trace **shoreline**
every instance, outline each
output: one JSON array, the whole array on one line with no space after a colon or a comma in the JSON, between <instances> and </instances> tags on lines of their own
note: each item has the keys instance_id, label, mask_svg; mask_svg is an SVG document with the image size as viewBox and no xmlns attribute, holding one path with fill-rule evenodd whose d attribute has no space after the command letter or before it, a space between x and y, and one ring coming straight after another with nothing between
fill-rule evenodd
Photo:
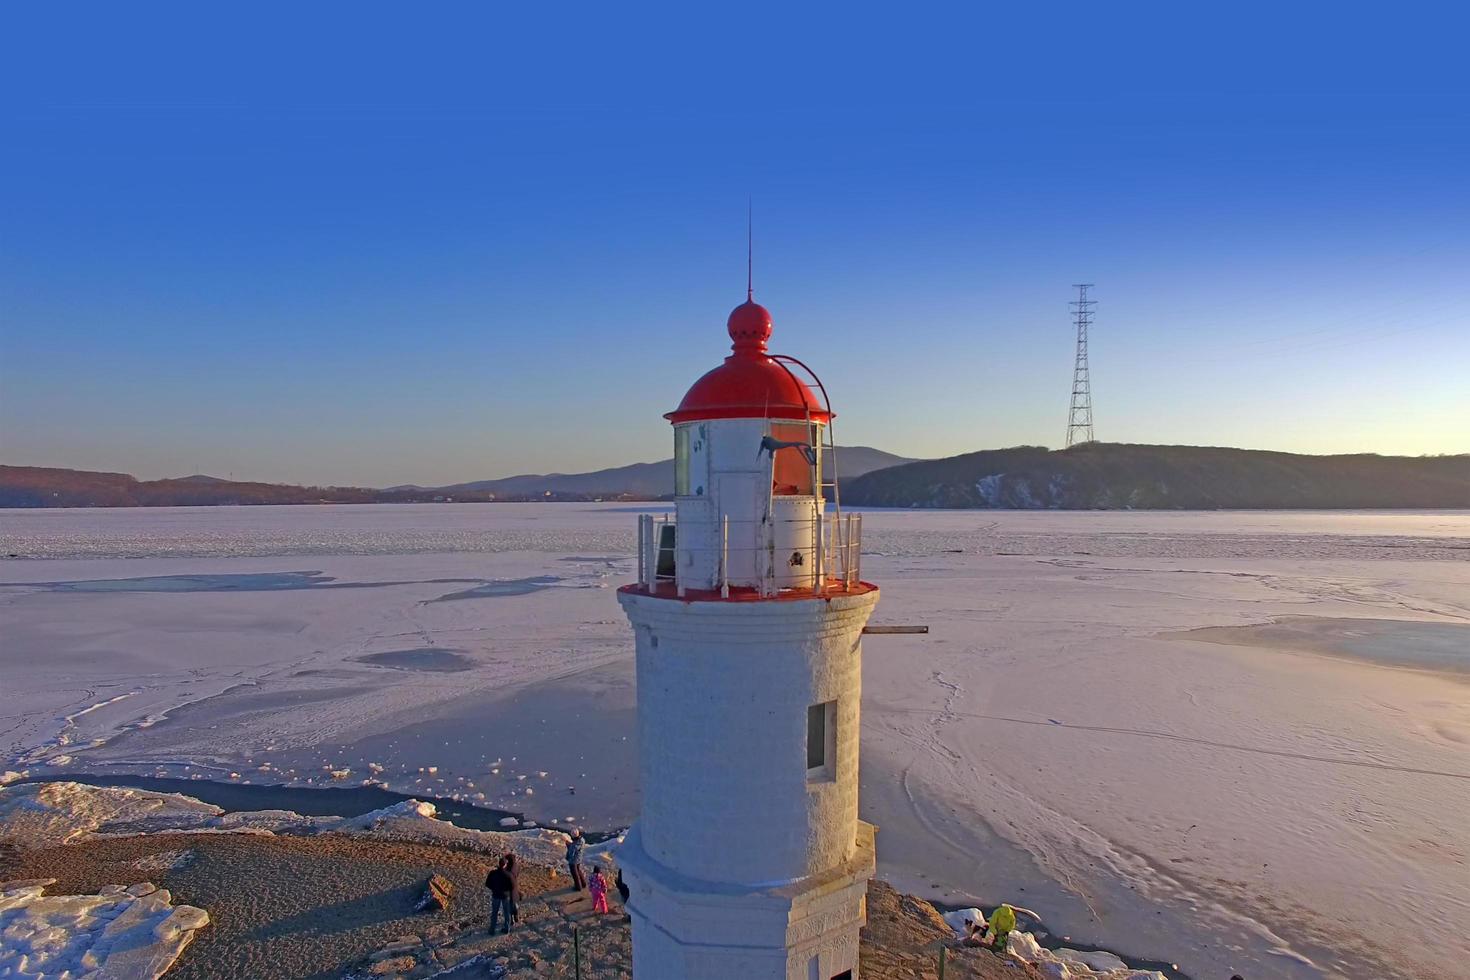
<instances>
[{"instance_id":1,"label":"shoreline","mask_svg":"<svg viewBox=\"0 0 1470 980\"><path fill-rule=\"evenodd\" d=\"M435 819L458 828L510 833L515 829L499 822L508 816L520 819L519 829L536 829L537 823L524 821L522 815L425 795L411 796L379 787L301 787L121 775L78 773L61 776L28 776L5 785L14 787L69 782L93 787L133 789L180 796L222 808L227 815L273 810L288 810L304 816L355 818L397 804L412 802L431 803L436 809ZM1135 969L1158 971L1171 980L1191 980L1176 965L1057 935L1040 923L1030 931L1044 949L1066 948L1113 954ZM597 844L616 838L627 828L596 830L583 827L583 834L589 844ZM943 913L969 907L912 895ZM230 805L254 796L260 806ZM333 801L352 805L333 807ZM982 907L988 915L994 907ZM454 818L469 816L468 822Z\"/></svg>"},{"instance_id":2,"label":"shoreline","mask_svg":"<svg viewBox=\"0 0 1470 980\"><path fill-rule=\"evenodd\" d=\"M444 871L459 883L451 925L443 922L424 935L420 958L433 963L463 935L483 945L486 937L474 931L485 919L478 879L503 844L531 834L538 850L524 859L532 899L559 888L560 868L548 857L546 831L466 832L415 801L348 817L309 817L281 811L227 811L180 794L39 779L0 788L0 852L0 884L11 878L33 885L51 880L50 895L87 895L100 890L161 882L162 894L202 909L213 926L184 948L171 975L182 980L222 977L243 978L274 974L245 964L260 943L275 944L273 959L301 970L318 950L307 950L290 938L303 927L328 930L334 955L362 958L403 931L404 913L421 890L412 874L390 871L408 860L419 874ZM897 959L932 956L941 942L951 948L953 977L1017 976L1001 957L964 948L940 917L945 908L925 899L897 894L897 899L929 910L918 917L943 930L926 945L881 951ZM1175 968L1091 945L1067 943L1037 923L1029 933L1041 950L1104 955L1128 966L1129 976L1157 980L1190 980ZM75 821L76 831L48 824L52 839L25 839L27 813L5 808L6 796L18 793L52 808L54 819ZM587 863L616 866L616 839L589 847ZM360 893L347 920L341 920L343 887L350 895ZM249 881L268 901L240 897L240 882ZM565 905L581 898L564 894L550 903L576 914L587 911ZM626 930L613 940L625 964L630 948ZM882 898L893 889L879 877L871 887ZM621 928L622 916L608 916L593 924ZM255 916L248 935L242 935L241 916ZM218 973L223 962L238 964L238 972ZM94 809L118 808L98 822ZM295 795L331 793L328 789L305 789ZM241 786L215 784L238 795ZM977 972L963 972L966 955ZM333 972L305 974L324 980ZM570 913L568 923L587 917ZM397 881L386 893L380 886Z\"/></svg>"}]
</instances>

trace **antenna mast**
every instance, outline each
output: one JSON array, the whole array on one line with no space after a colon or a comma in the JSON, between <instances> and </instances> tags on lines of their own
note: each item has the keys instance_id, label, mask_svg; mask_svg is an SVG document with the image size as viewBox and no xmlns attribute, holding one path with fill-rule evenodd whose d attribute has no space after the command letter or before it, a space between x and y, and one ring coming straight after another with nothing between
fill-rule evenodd
<instances>
[{"instance_id":1,"label":"antenna mast","mask_svg":"<svg viewBox=\"0 0 1470 980\"><path fill-rule=\"evenodd\" d=\"M753 205L752 200L748 198L747 229L747 242L748 246L747 263L747 302L753 301Z\"/></svg>"},{"instance_id":2,"label":"antenna mast","mask_svg":"<svg viewBox=\"0 0 1470 980\"><path fill-rule=\"evenodd\" d=\"M1092 322L1094 301L1088 299L1087 291L1094 284L1073 284L1078 291L1078 299L1068 304L1074 308L1073 315L1077 333L1075 358L1070 409L1066 438L1066 446L1095 441L1088 361L1088 329Z\"/></svg>"}]
</instances>

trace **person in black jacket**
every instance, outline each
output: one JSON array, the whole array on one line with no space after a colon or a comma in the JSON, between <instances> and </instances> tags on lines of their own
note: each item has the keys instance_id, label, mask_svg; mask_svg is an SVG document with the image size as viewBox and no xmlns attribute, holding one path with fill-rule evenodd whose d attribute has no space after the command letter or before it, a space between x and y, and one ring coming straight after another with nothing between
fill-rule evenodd
<instances>
[{"instance_id":1,"label":"person in black jacket","mask_svg":"<svg viewBox=\"0 0 1470 980\"><path fill-rule=\"evenodd\" d=\"M581 891L587 887L587 881L584 869L582 865L582 855L585 843L581 830L577 828L568 840L566 847L566 860L575 890Z\"/></svg>"},{"instance_id":2,"label":"person in black jacket","mask_svg":"<svg viewBox=\"0 0 1470 980\"><path fill-rule=\"evenodd\" d=\"M518 905L521 898L521 891L519 885L519 873L515 853L507 852L502 859L504 869L511 878L513 883L509 906L509 917L512 924L518 924L519 920Z\"/></svg>"},{"instance_id":3,"label":"person in black jacket","mask_svg":"<svg viewBox=\"0 0 1470 980\"><path fill-rule=\"evenodd\" d=\"M491 891L492 909L489 933L494 936L500 915L504 913L504 933L509 933L515 911L514 898L516 887L515 878L506 870L506 859L502 858L496 868L487 875L485 886Z\"/></svg>"}]
</instances>

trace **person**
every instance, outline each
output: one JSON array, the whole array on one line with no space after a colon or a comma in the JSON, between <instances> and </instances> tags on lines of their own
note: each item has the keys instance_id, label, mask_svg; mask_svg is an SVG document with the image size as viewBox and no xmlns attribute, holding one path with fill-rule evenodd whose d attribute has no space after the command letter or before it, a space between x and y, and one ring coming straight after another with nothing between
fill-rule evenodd
<instances>
[{"instance_id":1,"label":"person","mask_svg":"<svg viewBox=\"0 0 1470 980\"><path fill-rule=\"evenodd\" d=\"M518 905L521 898L521 893L519 885L519 875L515 853L507 852L503 857L504 868L512 881L509 908L509 918L512 924L518 924L519 920Z\"/></svg>"},{"instance_id":2,"label":"person","mask_svg":"<svg viewBox=\"0 0 1470 980\"><path fill-rule=\"evenodd\" d=\"M1006 950L1009 933L1017 926L1016 911L1012 906L1003 903L989 916L988 929L982 942L990 948L998 952L1002 952Z\"/></svg>"},{"instance_id":3,"label":"person","mask_svg":"<svg viewBox=\"0 0 1470 980\"><path fill-rule=\"evenodd\" d=\"M629 898L630 892L629 886L625 883L620 867L617 872L615 884L620 897L621 902L626 906Z\"/></svg>"},{"instance_id":4,"label":"person","mask_svg":"<svg viewBox=\"0 0 1470 980\"><path fill-rule=\"evenodd\" d=\"M506 869L506 859L501 858L495 869L489 872L484 885L491 891L492 909L489 933L494 936L499 918L504 914L504 933L508 934L511 928L514 911L514 895L516 884L515 880Z\"/></svg>"},{"instance_id":5,"label":"person","mask_svg":"<svg viewBox=\"0 0 1470 980\"><path fill-rule=\"evenodd\" d=\"M607 882L600 867L595 867L587 884L593 901L593 912L598 913L608 913L609 909L607 901Z\"/></svg>"},{"instance_id":6,"label":"person","mask_svg":"<svg viewBox=\"0 0 1470 980\"><path fill-rule=\"evenodd\" d=\"M582 854L585 842L581 830L577 829L573 833L566 846L566 859L575 890L580 891L587 887L587 879L581 863Z\"/></svg>"}]
</instances>

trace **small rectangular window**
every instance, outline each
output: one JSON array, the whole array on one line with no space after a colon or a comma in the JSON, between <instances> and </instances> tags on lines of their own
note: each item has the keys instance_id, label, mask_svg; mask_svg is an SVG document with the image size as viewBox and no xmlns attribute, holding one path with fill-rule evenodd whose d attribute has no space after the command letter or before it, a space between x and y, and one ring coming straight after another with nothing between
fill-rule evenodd
<instances>
[{"instance_id":1,"label":"small rectangular window","mask_svg":"<svg viewBox=\"0 0 1470 980\"><path fill-rule=\"evenodd\" d=\"M808 710L807 766L808 770L826 766L826 704L811 705Z\"/></svg>"},{"instance_id":2,"label":"small rectangular window","mask_svg":"<svg viewBox=\"0 0 1470 980\"><path fill-rule=\"evenodd\" d=\"M835 747L835 727L836 701L809 706L807 721L807 773L809 779L818 781L834 779Z\"/></svg>"},{"instance_id":3,"label":"small rectangular window","mask_svg":"<svg viewBox=\"0 0 1470 980\"><path fill-rule=\"evenodd\" d=\"M690 492L690 456L691 452L689 427L685 426L675 427L675 496L688 496Z\"/></svg>"}]
</instances>

